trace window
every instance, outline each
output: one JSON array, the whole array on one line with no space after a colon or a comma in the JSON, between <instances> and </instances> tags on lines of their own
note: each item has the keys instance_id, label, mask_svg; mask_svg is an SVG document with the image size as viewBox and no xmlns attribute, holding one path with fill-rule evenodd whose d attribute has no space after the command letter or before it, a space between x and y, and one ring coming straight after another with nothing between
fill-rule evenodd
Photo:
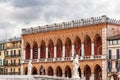
<instances>
[{"instance_id":1,"label":"window","mask_svg":"<svg viewBox=\"0 0 120 80\"><path fill-rule=\"evenodd\" d=\"M17 51L19 52L19 57L21 53L21 50Z\"/></svg>"},{"instance_id":2,"label":"window","mask_svg":"<svg viewBox=\"0 0 120 80\"><path fill-rule=\"evenodd\" d=\"M1 53L0 51L0 55L1 57Z\"/></svg>"},{"instance_id":3,"label":"window","mask_svg":"<svg viewBox=\"0 0 120 80\"><path fill-rule=\"evenodd\" d=\"M14 66L16 64L16 60L14 60Z\"/></svg>"},{"instance_id":4,"label":"window","mask_svg":"<svg viewBox=\"0 0 120 80\"><path fill-rule=\"evenodd\" d=\"M110 49L109 51L109 59L111 59L111 55L112 51Z\"/></svg>"},{"instance_id":5,"label":"window","mask_svg":"<svg viewBox=\"0 0 120 80\"><path fill-rule=\"evenodd\" d=\"M15 67L14 69L14 75L15 73Z\"/></svg>"},{"instance_id":6,"label":"window","mask_svg":"<svg viewBox=\"0 0 120 80\"><path fill-rule=\"evenodd\" d=\"M112 45L112 41L109 41L109 45Z\"/></svg>"},{"instance_id":7,"label":"window","mask_svg":"<svg viewBox=\"0 0 120 80\"><path fill-rule=\"evenodd\" d=\"M111 72L112 66L112 64L109 60L108 65L108 71Z\"/></svg>"},{"instance_id":8,"label":"window","mask_svg":"<svg viewBox=\"0 0 120 80\"><path fill-rule=\"evenodd\" d=\"M18 69L18 74L20 74L21 73L21 69L19 67Z\"/></svg>"},{"instance_id":9,"label":"window","mask_svg":"<svg viewBox=\"0 0 120 80\"><path fill-rule=\"evenodd\" d=\"M114 45L118 44L117 43L117 40L115 40L111 43Z\"/></svg>"},{"instance_id":10,"label":"window","mask_svg":"<svg viewBox=\"0 0 120 80\"><path fill-rule=\"evenodd\" d=\"M11 49L11 56L13 56L13 51Z\"/></svg>"},{"instance_id":11,"label":"window","mask_svg":"<svg viewBox=\"0 0 120 80\"><path fill-rule=\"evenodd\" d=\"M120 53L119 49L116 50L117 54L116 52L117 56L116 54L118 60L120 57Z\"/></svg>"},{"instance_id":12,"label":"window","mask_svg":"<svg viewBox=\"0 0 120 80\"><path fill-rule=\"evenodd\" d=\"M0 65L2 65L2 59L0 59Z\"/></svg>"},{"instance_id":13,"label":"window","mask_svg":"<svg viewBox=\"0 0 120 80\"><path fill-rule=\"evenodd\" d=\"M14 55L16 55L16 50L14 50Z\"/></svg>"},{"instance_id":14,"label":"window","mask_svg":"<svg viewBox=\"0 0 120 80\"><path fill-rule=\"evenodd\" d=\"M20 58L19 60L19 65L20 63Z\"/></svg>"}]
</instances>

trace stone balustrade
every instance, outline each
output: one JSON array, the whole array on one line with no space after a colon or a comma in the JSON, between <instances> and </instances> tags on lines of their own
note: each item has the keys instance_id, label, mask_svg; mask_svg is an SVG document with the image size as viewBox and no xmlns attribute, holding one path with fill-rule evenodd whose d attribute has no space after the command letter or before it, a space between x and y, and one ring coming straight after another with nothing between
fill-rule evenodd
<instances>
[{"instance_id":1,"label":"stone balustrade","mask_svg":"<svg viewBox=\"0 0 120 80\"><path fill-rule=\"evenodd\" d=\"M97 17L93 17L86 19L75 20L68 22L59 23L55 23L50 25L40 26L36 27L32 28L34 27L26 29L22 29L22 34L24 35L25 34L29 34L41 32L45 32L49 31L58 30L70 28L79 27L84 26L97 24L106 23L119 24L120 26L120 20L112 19L111 19L104 15L105 16Z\"/></svg>"},{"instance_id":2,"label":"stone balustrade","mask_svg":"<svg viewBox=\"0 0 120 80\"><path fill-rule=\"evenodd\" d=\"M47 58L41 59L32 59L32 62L50 62L63 61L73 61L73 57L61 57L59 58L49 58L45 59ZM106 55L96 55L92 56L80 56L79 60L81 61L82 60L89 60L102 59L106 59L107 58ZM28 63L30 61L28 60L23 59L22 62L24 63Z\"/></svg>"}]
</instances>

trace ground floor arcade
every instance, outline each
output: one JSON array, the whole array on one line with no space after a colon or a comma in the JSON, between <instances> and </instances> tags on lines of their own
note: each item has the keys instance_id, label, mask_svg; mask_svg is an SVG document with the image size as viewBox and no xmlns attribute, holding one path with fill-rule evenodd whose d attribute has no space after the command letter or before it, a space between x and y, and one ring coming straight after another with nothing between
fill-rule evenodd
<instances>
[{"instance_id":1,"label":"ground floor arcade","mask_svg":"<svg viewBox=\"0 0 120 80\"><path fill-rule=\"evenodd\" d=\"M73 66L72 61L68 61L66 62L44 62L38 63L40 62L36 63L32 63L33 67L32 68L32 75L47 75L51 76L64 77L72 78ZM95 80L101 80L102 78L102 71L103 73L102 68L102 61L100 60L94 60L90 61L80 61L79 63L79 67L78 72L79 70L79 76L81 79L90 80L90 79ZM23 65L23 74L27 74L27 66L28 66L25 62Z\"/></svg>"}]
</instances>

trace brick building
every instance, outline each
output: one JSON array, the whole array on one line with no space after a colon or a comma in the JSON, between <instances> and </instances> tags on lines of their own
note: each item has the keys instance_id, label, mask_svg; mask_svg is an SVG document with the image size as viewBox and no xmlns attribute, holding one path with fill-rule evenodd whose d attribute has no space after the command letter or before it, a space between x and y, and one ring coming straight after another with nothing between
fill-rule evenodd
<instances>
[{"instance_id":1,"label":"brick building","mask_svg":"<svg viewBox=\"0 0 120 80\"><path fill-rule=\"evenodd\" d=\"M71 78L72 76L73 61L75 54L79 55L79 75L81 79L92 80L107 80L107 38L120 32L120 22L117 20L111 19L105 16L100 16L102 17L97 17L93 18L93 17L86 19L82 19L69 22L57 23L50 25L49 25L34 27L27 29L22 29L22 44L23 52L22 59L23 57L22 66L22 74L27 74L27 68L29 60L31 60L33 65L32 72L33 75L45 75L63 77L67 77Z\"/></svg>"}]
</instances>

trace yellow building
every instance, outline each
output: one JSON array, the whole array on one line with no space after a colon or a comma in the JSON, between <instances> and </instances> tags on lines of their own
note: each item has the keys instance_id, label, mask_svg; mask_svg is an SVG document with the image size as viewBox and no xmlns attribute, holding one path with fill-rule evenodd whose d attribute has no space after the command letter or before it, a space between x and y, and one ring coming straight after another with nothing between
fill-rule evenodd
<instances>
[{"instance_id":1,"label":"yellow building","mask_svg":"<svg viewBox=\"0 0 120 80\"><path fill-rule=\"evenodd\" d=\"M21 38L12 38L14 39L9 39L6 43L7 48L6 46L5 57L5 74L14 75L19 75L21 72L21 68L20 70L21 65L20 61L21 53Z\"/></svg>"},{"instance_id":2,"label":"yellow building","mask_svg":"<svg viewBox=\"0 0 120 80\"><path fill-rule=\"evenodd\" d=\"M6 47L5 42L6 41L1 41L0 44L0 73L1 75L4 74L4 68L5 66L4 67L5 57L4 55Z\"/></svg>"}]
</instances>

